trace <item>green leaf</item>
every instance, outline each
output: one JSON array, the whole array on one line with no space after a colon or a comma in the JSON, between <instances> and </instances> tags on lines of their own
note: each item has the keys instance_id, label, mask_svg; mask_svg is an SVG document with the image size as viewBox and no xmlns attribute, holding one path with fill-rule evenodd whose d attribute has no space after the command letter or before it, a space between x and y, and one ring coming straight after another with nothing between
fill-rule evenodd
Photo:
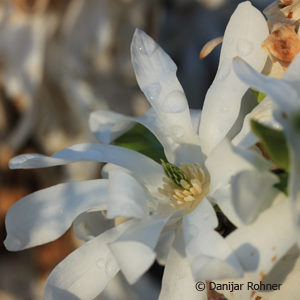
<instances>
[{"instance_id":1,"label":"green leaf","mask_svg":"<svg viewBox=\"0 0 300 300\"><path fill-rule=\"evenodd\" d=\"M298 111L299 112L295 113L292 119L292 124L294 128L298 131L300 131L300 112Z\"/></svg>"},{"instance_id":2,"label":"green leaf","mask_svg":"<svg viewBox=\"0 0 300 300\"><path fill-rule=\"evenodd\" d=\"M279 178L279 182L273 186L275 187L284 193L288 196L288 180L289 174L285 172L278 173L274 172L278 177Z\"/></svg>"},{"instance_id":3,"label":"green leaf","mask_svg":"<svg viewBox=\"0 0 300 300\"><path fill-rule=\"evenodd\" d=\"M251 120L251 128L253 132L259 139L262 145L262 146L266 153L275 164L280 167L287 171L289 170L289 154L287 142L284 133L280 130L273 129L258 122L254 120Z\"/></svg>"},{"instance_id":4,"label":"green leaf","mask_svg":"<svg viewBox=\"0 0 300 300\"><path fill-rule=\"evenodd\" d=\"M115 144L122 147L128 148L143 154L149 157L159 163L161 159L167 160L165 156L163 147L157 139L147 128L140 124L137 124L128 131L117 139L115 140Z\"/></svg>"},{"instance_id":5,"label":"green leaf","mask_svg":"<svg viewBox=\"0 0 300 300\"><path fill-rule=\"evenodd\" d=\"M251 91L255 97L258 103L261 103L264 99L266 96L267 95L263 93L253 89L251 89Z\"/></svg>"}]
</instances>

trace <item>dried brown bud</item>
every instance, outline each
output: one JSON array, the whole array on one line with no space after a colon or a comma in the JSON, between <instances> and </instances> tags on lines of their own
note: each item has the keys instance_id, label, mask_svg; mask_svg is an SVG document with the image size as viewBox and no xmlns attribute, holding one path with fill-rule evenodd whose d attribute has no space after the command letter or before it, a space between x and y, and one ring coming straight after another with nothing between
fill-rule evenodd
<instances>
[{"instance_id":1,"label":"dried brown bud","mask_svg":"<svg viewBox=\"0 0 300 300\"><path fill-rule=\"evenodd\" d=\"M263 43L262 46L268 53L273 62L279 62L283 67L287 67L289 65L300 50L300 39L297 33L294 25L285 24L273 31Z\"/></svg>"}]
</instances>

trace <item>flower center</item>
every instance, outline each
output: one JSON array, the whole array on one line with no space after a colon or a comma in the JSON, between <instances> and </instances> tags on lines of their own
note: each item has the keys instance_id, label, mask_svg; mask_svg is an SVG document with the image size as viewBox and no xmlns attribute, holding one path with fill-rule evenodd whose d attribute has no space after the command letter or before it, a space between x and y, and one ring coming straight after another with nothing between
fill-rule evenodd
<instances>
[{"instance_id":1,"label":"flower center","mask_svg":"<svg viewBox=\"0 0 300 300\"><path fill-rule=\"evenodd\" d=\"M180 168L173 164L162 161L162 166L167 177L163 177L163 188L159 188L159 192L164 195L168 197L171 201L170 205L174 208L179 209L188 209L189 212L194 209L208 192L208 183L206 179L206 175L200 164L196 163L192 164L181 164Z\"/></svg>"}]
</instances>

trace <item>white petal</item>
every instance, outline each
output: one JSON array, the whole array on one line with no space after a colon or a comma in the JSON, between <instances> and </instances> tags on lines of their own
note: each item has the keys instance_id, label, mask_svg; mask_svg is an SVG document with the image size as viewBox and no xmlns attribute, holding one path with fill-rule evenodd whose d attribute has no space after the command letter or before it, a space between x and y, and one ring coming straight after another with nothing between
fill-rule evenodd
<instances>
[{"instance_id":1,"label":"white petal","mask_svg":"<svg viewBox=\"0 0 300 300\"><path fill-rule=\"evenodd\" d=\"M134 125L134 122L137 122L138 118L129 117L112 111L102 110L98 110L90 114L89 121L90 129L99 140L103 143L110 143L127 131Z\"/></svg>"},{"instance_id":2,"label":"white petal","mask_svg":"<svg viewBox=\"0 0 300 300\"><path fill-rule=\"evenodd\" d=\"M242 58L236 57L233 61L233 67L235 72L240 79L252 87L269 95L284 112L289 113L298 108L297 101L298 97L297 90L294 89L291 83L287 81L282 79L278 79L266 76L259 73L255 70L246 62Z\"/></svg>"},{"instance_id":3,"label":"white petal","mask_svg":"<svg viewBox=\"0 0 300 300\"><path fill-rule=\"evenodd\" d=\"M164 148L165 154L169 161L174 161L172 151L173 141L171 142L170 138L166 135L163 129L163 125L153 109L151 107L145 114L138 118L131 117L110 111L98 111L91 113L89 121L91 130L101 142L106 143L110 143L130 129L135 123L140 123L153 133L162 145Z\"/></svg>"},{"instance_id":4,"label":"white petal","mask_svg":"<svg viewBox=\"0 0 300 300\"><path fill-rule=\"evenodd\" d=\"M202 110L200 109L190 109L190 113L192 121L193 129L194 127L194 132L197 134L199 134L199 127L201 119Z\"/></svg>"},{"instance_id":5,"label":"white petal","mask_svg":"<svg viewBox=\"0 0 300 300\"><path fill-rule=\"evenodd\" d=\"M224 185L214 191L210 196L214 203L218 205L227 218L236 226L238 227L243 225L236 211L236 210L233 205L232 200L232 193L231 184L229 183L226 185Z\"/></svg>"},{"instance_id":6,"label":"white petal","mask_svg":"<svg viewBox=\"0 0 300 300\"><path fill-rule=\"evenodd\" d=\"M89 123L92 131L101 142L106 143L110 143L130 129L135 123L140 123L153 133L162 145L164 149L166 156L169 162L174 162L174 153L173 155L174 142L173 138L167 135L159 118L153 109L154 108L150 108L145 114L138 118L131 117L110 111L106 111L102 110L94 112L90 115ZM199 125L201 116L201 110L191 109L190 111L191 115L192 123L194 131L197 135L199 129Z\"/></svg>"},{"instance_id":7,"label":"white petal","mask_svg":"<svg viewBox=\"0 0 300 300\"><path fill-rule=\"evenodd\" d=\"M232 279L227 279L221 282L217 281L216 283L228 284L229 282L233 282L236 284L242 284L242 289L231 292L225 290L221 293L230 300L247 300L252 299L256 300L260 299L265 300L297 299L298 299L299 287L298 279L300 275L300 263L299 250L294 246L287 254L278 261L275 255L273 258L275 265L271 272L263 279L263 284L268 284L269 286L266 291L260 290L252 290L251 285L254 284L258 286L261 280L257 281L253 281L253 277L249 274L245 274L244 278L231 280ZM270 290L270 284L272 287Z\"/></svg>"},{"instance_id":8,"label":"white petal","mask_svg":"<svg viewBox=\"0 0 300 300\"><path fill-rule=\"evenodd\" d=\"M246 170L252 169L256 168L262 171L267 170L271 168L272 164L260 155L253 151L240 148L234 146L230 144L229 140L224 139L211 153L207 159L205 163L210 175L210 196L219 188L226 185L230 180L232 176L241 171Z\"/></svg>"},{"instance_id":9,"label":"white petal","mask_svg":"<svg viewBox=\"0 0 300 300\"><path fill-rule=\"evenodd\" d=\"M162 288L159 300L170 300L168 299L177 300L187 299L190 300L207 300L206 291L201 292L196 290L195 285L195 281L192 275L191 268L188 260L186 257L184 244L184 240L181 230L176 234L176 238L168 256L162 282Z\"/></svg>"},{"instance_id":10,"label":"white petal","mask_svg":"<svg viewBox=\"0 0 300 300\"><path fill-rule=\"evenodd\" d=\"M254 221L261 212L271 206L272 203L275 197L278 192L273 186L278 182L278 178L270 172L261 172L254 170L246 170L248 171L243 171L234 176L232 180L232 202L235 209L240 218L241 222L247 224Z\"/></svg>"},{"instance_id":11,"label":"white petal","mask_svg":"<svg viewBox=\"0 0 300 300\"><path fill-rule=\"evenodd\" d=\"M232 253L230 248L223 237L213 229L219 224L214 210L210 203L205 199L203 199L196 209L189 214L184 216L183 221L183 229L186 248L186 253L191 265L193 275L196 280L204 280L202 281L213 279L239 276L243 273L240 265L236 257Z\"/></svg>"},{"instance_id":12,"label":"white petal","mask_svg":"<svg viewBox=\"0 0 300 300\"><path fill-rule=\"evenodd\" d=\"M116 146L99 144L78 144L62 150L56 153L52 157L38 154L25 154L14 157L10 162L10 168L15 169L24 168L37 168L46 167L69 164L69 163L81 161L89 161L108 162L113 163L130 170L139 178L146 183L150 185L157 186L161 184L161 181L164 175L163 171L160 165L149 158L139 153L129 149Z\"/></svg>"},{"instance_id":13,"label":"white petal","mask_svg":"<svg viewBox=\"0 0 300 300\"><path fill-rule=\"evenodd\" d=\"M161 233L160 237L155 250L156 254L156 258L159 264L161 265L165 265L166 263L169 252L174 242L175 236L176 234L175 229L171 230L171 229Z\"/></svg>"},{"instance_id":14,"label":"white petal","mask_svg":"<svg viewBox=\"0 0 300 300\"><path fill-rule=\"evenodd\" d=\"M273 113L275 110L275 105L272 100L268 97L267 97L258 105L245 117L243 127L239 134L232 140L233 144L242 147L246 148L250 147L256 143L259 139L251 132L250 122L252 119L257 121L269 127L276 129L280 129L283 127L273 118Z\"/></svg>"},{"instance_id":15,"label":"white petal","mask_svg":"<svg viewBox=\"0 0 300 300\"><path fill-rule=\"evenodd\" d=\"M275 290L270 292L262 292L262 299L266 298L268 300L294 299L296 299L299 297L299 286L298 281L300 277L300 261L299 250L297 247L293 247L276 265L269 275L265 280L265 282L270 283L282 283L279 290ZM290 269L292 265L292 270Z\"/></svg>"},{"instance_id":16,"label":"white petal","mask_svg":"<svg viewBox=\"0 0 300 300\"><path fill-rule=\"evenodd\" d=\"M105 231L111 228L115 225L113 220L109 220L104 217L103 213L99 210L90 210L79 215L73 222L73 230L77 238L81 240L86 241L90 240L94 238Z\"/></svg>"},{"instance_id":17,"label":"white petal","mask_svg":"<svg viewBox=\"0 0 300 300\"><path fill-rule=\"evenodd\" d=\"M247 282L260 283L269 272L273 273L273 268L277 275L283 275L285 268L280 268L275 271L278 262L295 243L295 235L292 227L290 207L287 199L280 195L277 200L278 202L269 209L263 212L253 224L239 228L226 237L226 239L238 257L240 262L243 266L245 273L244 278L232 280L228 278L225 282L244 283L246 288L241 291L235 291L231 293L224 291L225 296L235 300L246 300L251 299L251 294L253 297L253 291L247 288ZM262 297L262 299L274 300L278 298L273 298L272 292L269 298ZM284 283L280 280L272 280L271 283ZM264 282L269 282L267 276ZM254 296L261 296L259 292Z\"/></svg>"},{"instance_id":18,"label":"white petal","mask_svg":"<svg viewBox=\"0 0 300 300\"><path fill-rule=\"evenodd\" d=\"M109 177L108 196L108 202L107 217L110 218L122 217L135 218L145 218L147 215L147 200L150 196L145 188L133 177L125 172L119 170L115 170L110 173Z\"/></svg>"},{"instance_id":19,"label":"white petal","mask_svg":"<svg viewBox=\"0 0 300 300\"><path fill-rule=\"evenodd\" d=\"M197 163L197 162L201 165L203 165L205 161L205 155L204 155L200 146L196 144L192 143L181 143L176 146L173 150L174 156L174 162L177 166L183 163Z\"/></svg>"},{"instance_id":20,"label":"white petal","mask_svg":"<svg viewBox=\"0 0 300 300\"><path fill-rule=\"evenodd\" d=\"M108 182L103 180L96 180L77 182L73 182L57 185L31 194L23 198L13 205L8 212L5 219L7 234L5 242L6 248L11 251L17 251L52 241L61 236L71 225L73 221L79 214L92 208L99 207L106 208L106 197Z\"/></svg>"},{"instance_id":21,"label":"white petal","mask_svg":"<svg viewBox=\"0 0 300 300\"><path fill-rule=\"evenodd\" d=\"M134 34L131 46L131 52L132 62L138 83L141 89L154 109L160 120L163 125L163 129L167 135L173 138L177 142L185 142L194 140L194 134L191 120L187 101L183 90L176 76L176 72L177 68L175 64L167 54L147 35L142 31L137 29Z\"/></svg>"},{"instance_id":22,"label":"white petal","mask_svg":"<svg viewBox=\"0 0 300 300\"><path fill-rule=\"evenodd\" d=\"M262 213L255 222L250 225L239 228L226 237L226 239L238 257L245 271L251 273L251 277L256 281L259 281L262 274L268 274L277 261L295 244L295 236L292 225L290 206L288 201L281 193L277 199L277 203ZM271 259L276 256L276 259Z\"/></svg>"},{"instance_id":23,"label":"white petal","mask_svg":"<svg viewBox=\"0 0 300 300\"><path fill-rule=\"evenodd\" d=\"M126 231L121 237L114 242L110 244L110 248L117 260L123 273L130 284L135 282L147 271L154 261L156 256L154 251L160 236L162 230L169 218L170 217L164 218L150 218L140 222L131 230Z\"/></svg>"},{"instance_id":24,"label":"white petal","mask_svg":"<svg viewBox=\"0 0 300 300\"><path fill-rule=\"evenodd\" d=\"M208 154L226 135L233 125L238 116L242 97L248 88L247 84L243 84L231 69L232 58L238 55L243 56L256 70L261 71L265 63L267 56L261 48L261 44L269 33L267 24L262 14L247 1L240 4L232 16L226 29L222 46L219 67L215 79L206 96L203 108L203 114L201 120L199 133L204 153Z\"/></svg>"},{"instance_id":25,"label":"white petal","mask_svg":"<svg viewBox=\"0 0 300 300\"><path fill-rule=\"evenodd\" d=\"M59 263L51 273L47 281L45 289L45 300L76 300L80 299L91 300L95 298L105 287L111 278L115 276L119 270L118 264L108 247L107 244L111 242L117 238L133 224L132 222L127 222L105 232L93 239L89 241L66 257L61 263Z\"/></svg>"}]
</instances>

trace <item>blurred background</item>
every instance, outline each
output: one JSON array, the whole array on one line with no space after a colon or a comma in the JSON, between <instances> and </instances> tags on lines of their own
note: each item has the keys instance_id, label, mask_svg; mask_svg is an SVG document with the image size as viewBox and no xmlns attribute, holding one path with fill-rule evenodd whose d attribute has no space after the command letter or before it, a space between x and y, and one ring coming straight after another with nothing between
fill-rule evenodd
<instances>
[{"instance_id":1,"label":"blurred background","mask_svg":"<svg viewBox=\"0 0 300 300\"><path fill-rule=\"evenodd\" d=\"M18 154L29 152L36 152L50 155L59 150L75 143L95 141L88 129L88 116L91 111L99 109L107 109L130 115L138 116L144 113L149 107L143 95L138 88L130 61L130 43L135 28L141 28L158 42L178 65L178 76L192 108L201 108L206 92L214 77L218 64L220 45L204 60L199 59L200 50L207 41L223 35L227 23L232 13L240 1L202 0L10 0L0 0L0 241L0 300L18 299L31 300L43 299L43 286L48 274L54 266L80 244L69 231L59 240L40 247L15 253L7 252L2 244L6 236L4 222L5 215L11 205L22 197L32 192L64 181L73 180L99 178L101 165L86 163L65 167L31 170L8 170L9 159ZM162 273L162 267L155 265L136 285L130 288L121 275L111 282L99 299L130 300L139 299L148 300L156 299L159 293ZM273 1L267 0L250 1L261 10Z\"/></svg>"}]
</instances>

